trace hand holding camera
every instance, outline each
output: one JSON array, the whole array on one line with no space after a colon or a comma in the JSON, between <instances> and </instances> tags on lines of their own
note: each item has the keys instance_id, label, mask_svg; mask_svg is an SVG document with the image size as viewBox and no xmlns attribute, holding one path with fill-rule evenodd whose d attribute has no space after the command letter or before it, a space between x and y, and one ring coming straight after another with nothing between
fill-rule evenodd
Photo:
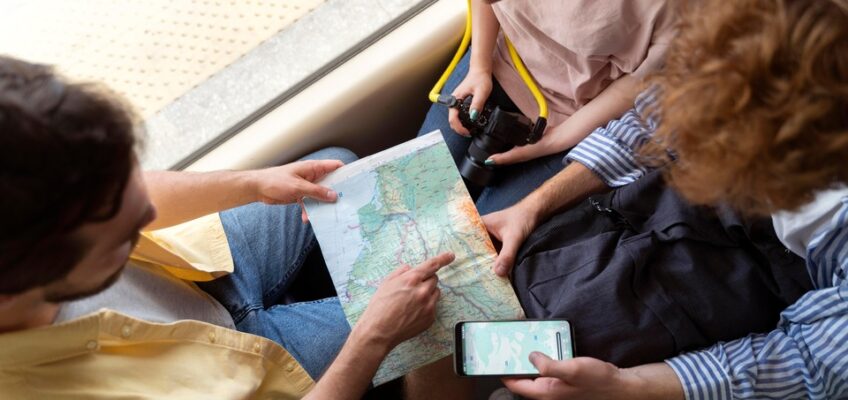
<instances>
[{"instance_id":1,"label":"hand holding camera","mask_svg":"<svg viewBox=\"0 0 848 400\"><path fill-rule=\"evenodd\" d=\"M493 82L491 73L471 67L463 81L453 91L452 96L457 99L463 99L473 95L474 101L470 104L469 117L476 120L493 90ZM470 132L463 125L459 117L459 110L456 108L449 108L449 122L452 129L463 136L470 136Z\"/></svg>"},{"instance_id":2,"label":"hand holding camera","mask_svg":"<svg viewBox=\"0 0 848 400\"><path fill-rule=\"evenodd\" d=\"M490 184L494 177L494 168L488 160L491 155L505 152L516 146L536 143L541 138L545 128L545 120L541 119L535 124L528 118L521 113L505 111L498 106L484 104L480 110L473 108L475 103L474 96L468 96L463 99L458 99L453 96L439 96L438 102L447 106L457 112L459 120L465 129L471 134L472 140L465 157L459 167L461 175L469 182L482 187Z\"/></svg>"}]
</instances>

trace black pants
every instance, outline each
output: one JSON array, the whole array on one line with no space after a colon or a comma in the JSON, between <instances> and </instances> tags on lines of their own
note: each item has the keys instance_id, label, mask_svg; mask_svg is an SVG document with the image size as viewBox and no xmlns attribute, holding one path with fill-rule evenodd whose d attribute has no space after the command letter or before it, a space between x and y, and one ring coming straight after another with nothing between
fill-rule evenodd
<instances>
[{"instance_id":1,"label":"black pants","mask_svg":"<svg viewBox=\"0 0 848 400\"><path fill-rule=\"evenodd\" d=\"M660 174L653 173L636 182L606 195L597 197L555 217L537 229L528 239L519 253L513 279L516 291L528 318L567 318L574 326L577 355L596 357L624 367L663 360L681 352L705 347L714 343L743 337L749 333L771 331L776 325L780 312L812 287L803 260L786 250L776 238L770 218L744 219L725 207L711 208L690 206L664 184Z\"/></svg>"}]
</instances>

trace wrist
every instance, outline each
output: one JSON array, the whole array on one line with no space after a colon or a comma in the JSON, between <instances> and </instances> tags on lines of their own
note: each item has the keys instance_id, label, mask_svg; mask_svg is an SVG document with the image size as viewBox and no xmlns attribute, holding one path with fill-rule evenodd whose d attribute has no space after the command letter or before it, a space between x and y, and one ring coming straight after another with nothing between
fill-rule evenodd
<instances>
[{"instance_id":1,"label":"wrist","mask_svg":"<svg viewBox=\"0 0 848 400\"><path fill-rule=\"evenodd\" d=\"M491 66L486 67L484 66L477 66L471 65L469 69L468 75L485 75L489 77L491 77L492 73L492 69Z\"/></svg>"},{"instance_id":2,"label":"wrist","mask_svg":"<svg viewBox=\"0 0 848 400\"><path fill-rule=\"evenodd\" d=\"M638 374L631 368L620 368L617 381L615 385L622 393L639 394L633 399L649 399L653 397L650 394L652 390L651 386L648 380Z\"/></svg>"},{"instance_id":3,"label":"wrist","mask_svg":"<svg viewBox=\"0 0 848 400\"><path fill-rule=\"evenodd\" d=\"M246 198L245 204L256 202L265 202L265 197L262 192L262 175L261 170L248 170L237 172L238 187L242 190L238 191L244 194L245 200Z\"/></svg>"},{"instance_id":4,"label":"wrist","mask_svg":"<svg viewBox=\"0 0 848 400\"><path fill-rule=\"evenodd\" d=\"M487 56L481 56L475 55L472 48L472 56L469 64L469 68L468 75L477 74L485 74L491 76L492 74L492 58L491 54Z\"/></svg>"},{"instance_id":5,"label":"wrist","mask_svg":"<svg viewBox=\"0 0 848 400\"><path fill-rule=\"evenodd\" d=\"M544 204L534 192L530 195L516 204L516 205L520 211L521 216L526 220L531 227L535 228L541 220L545 217L543 209L544 208Z\"/></svg>"},{"instance_id":6,"label":"wrist","mask_svg":"<svg viewBox=\"0 0 848 400\"><path fill-rule=\"evenodd\" d=\"M638 399L684 399L685 396L680 382L673 370L664 363L655 363L629 368L624 368L620 369L618 386L622 389L622 393L631 395L639 393L637 397L631 397Z\"/></svg>"},{"instance_id":7,"label":"wrist","mask_svg":"<svg viewBox=\"0 0 848 400\"><path fill-rule=\"evenodd\" d=\"M395 346L390 337L379 332L365 324L360 322L355 325L350 334L349 341L354 348L359 349L367 349L367 353L379 355L380 359L384 358Z\"/></svg>"}]
</instances>

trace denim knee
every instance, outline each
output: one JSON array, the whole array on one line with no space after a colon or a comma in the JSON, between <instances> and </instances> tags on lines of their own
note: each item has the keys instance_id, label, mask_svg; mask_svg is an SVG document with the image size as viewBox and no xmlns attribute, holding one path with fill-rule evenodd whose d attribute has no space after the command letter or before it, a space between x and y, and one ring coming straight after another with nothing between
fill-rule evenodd
<instances>
[{"instance_id":1,"label":"denim knee","mask_svg":"<svg viewBox=\"0 0 848 400\"><path fill-rule=\"evenodd\" d=\"M324 159L329 160L339 160L347 164L357 160L358 158L355 153L345 148L339 147L328 147L312 153L300 159L303 160L320 160Z\"/></svg>"}]
</instances>

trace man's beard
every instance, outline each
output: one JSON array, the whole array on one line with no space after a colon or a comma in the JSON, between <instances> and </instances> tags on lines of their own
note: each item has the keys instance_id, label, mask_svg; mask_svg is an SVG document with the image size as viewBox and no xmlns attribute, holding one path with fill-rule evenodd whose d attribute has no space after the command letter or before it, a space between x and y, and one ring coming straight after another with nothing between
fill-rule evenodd
<instances>
[{"instance_id":1,"label":"man's beard","mask_svg":"<svg viewBox=\"0 0 848 400\"><path fill-rule=\"evenodd\" d=\"M59 289L46 291L44 295L46 301L52 303L59 303L73 301L95 295L111 287L120 277L127 263L125 263L97 287L80 291L65 290ZM140 236L140 232L137 232L131 240L131 248L134 249L139 241Z\"/></svg>"}]
</instances>

